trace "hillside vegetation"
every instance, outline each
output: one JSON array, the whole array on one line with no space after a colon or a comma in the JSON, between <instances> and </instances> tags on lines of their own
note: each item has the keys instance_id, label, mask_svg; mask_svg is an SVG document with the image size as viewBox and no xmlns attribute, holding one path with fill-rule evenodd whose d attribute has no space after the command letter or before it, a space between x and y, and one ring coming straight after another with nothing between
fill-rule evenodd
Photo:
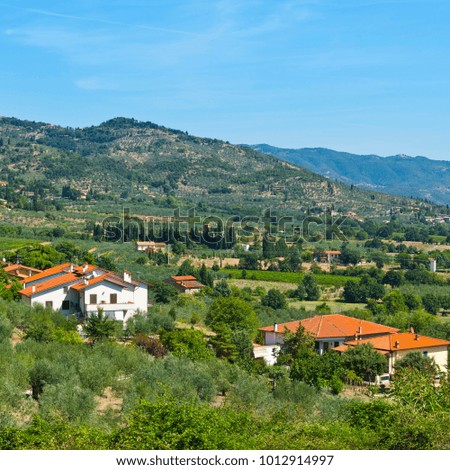
<instances>
[{"instance_id":1,"label":"hillside vegetation","mask_svg":"<svg viewBox=\"0 0 450 470\"><path fill-rule=\"evenodd\" d=\"M70 200L85 199L89 201L106 200L119 200L171 207L186 203L221 212L235 213L239 210L247 213L258 212L269 207L291 213L313 210L317 212L331 208L340 213L353 211L359 214L385 215L392 206L401 206L406 211L412 211L424 203L353 188L318 175L308 170L253 150L213 139L194 137L185 132L166 128L149 122L139 122L133 119L116 118L93 127L75 129L11 118L0 118L0 179L10 184L2 197L16 206L28 208L30 198L34 198L34 208L48 205L61 196Z\"/></svg>"},{"instance_id":2,"label":"hillside vegetation","mask_svg":"<svg viewBox=\"0 0 450 470\"><path fill-rule=\"evenodd\" d=\"M285 149L263 144L249 146L258 151L306 168L330 178L336 179L350 185L407 197L419 197L433 201L439 204L450 204L450 162L433 160L423 157L410 157L403 155L398 155L387 157L382 157L375 155L360 155L320 148Z\"/></svg>"}]
</instances>

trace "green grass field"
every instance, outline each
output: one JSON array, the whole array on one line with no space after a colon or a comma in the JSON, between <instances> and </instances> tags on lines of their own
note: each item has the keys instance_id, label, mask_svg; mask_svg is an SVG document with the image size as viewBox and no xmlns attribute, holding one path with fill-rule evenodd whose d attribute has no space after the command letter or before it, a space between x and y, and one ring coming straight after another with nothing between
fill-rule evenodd
<instances>
[{"instance_id":1,"label":"green grass field","mask_svg":"<svg viewBox=\"0 0 450 470\"><path fill-rule=\"evenodd\" d=\"M0 251L9 250L15 250L28 245L32 244L41 243L43 240L24 238L1 237L0 238Z\"/></svg>"},{"instance_id":2,"label":"green grass field","mask_svg":"<svg viewBox=\"0 0 450 470\"><path fill-rule=\"evenodd\" d=\"M270 271L247 270L245 279L252 280L279 282L297 284L302 280L305 274L303 273L280 272ZM328 287L331 286L342 287L350 280L358 280L359 278L350 276L346 276L329 274L317 274L316 278L319 285ZM236 269L224 269L220 271L230 275L232 279L242 279L242 270Z\"/></svg>"},{"instance_id":3,"label":"green grass field","mask_svg":"<svg viewBox=\"0 0 450 470\"><path fill-rule=\"evenodd\" d=\"M295 308L303 308L308 311L314 311L317 306L321 305L325 302L330 308L332 313L341 313L345 312L349 310L361 309L365 309L366 304L358 303L350 303L322 300L318 301L297 301L289 302L289 306Z\"/></svg>"}]
</instances>

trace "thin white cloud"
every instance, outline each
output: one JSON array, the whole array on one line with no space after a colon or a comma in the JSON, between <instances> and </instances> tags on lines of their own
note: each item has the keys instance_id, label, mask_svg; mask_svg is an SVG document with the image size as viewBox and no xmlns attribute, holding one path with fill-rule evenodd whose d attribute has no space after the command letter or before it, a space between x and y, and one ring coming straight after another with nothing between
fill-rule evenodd
<instances>
[{"instance_id":1,"label":"thin white cloud","mask_svg":"<svg viewBox=\"0 0 450 470\"><path fill-rule=\"evenodd\" d=\"M163 33L183 35L188 36L199 37L203 36L200 33L171 28L166 28L142 24L134 24L115 21L94 17L82 16L62 13L46 10L19 7L0 3L0 6L10 8L18 9L26 12L33 13L44 16L62 18L85 22L92 22L101 24L131 28L145 29L146 30Z\"/></svg>"}]
</instances>

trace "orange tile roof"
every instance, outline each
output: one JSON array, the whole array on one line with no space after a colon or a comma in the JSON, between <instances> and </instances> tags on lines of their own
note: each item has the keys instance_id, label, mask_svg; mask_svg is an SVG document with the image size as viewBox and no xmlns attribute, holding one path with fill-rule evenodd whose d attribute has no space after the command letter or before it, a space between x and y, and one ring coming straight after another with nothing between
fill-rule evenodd
<instances>
[{"instance_id":1,"label":"orange tile roof","mask_svg":"<svg viewBox=\"0 0 450 470\"><path fill-rule=\"evenodd\" d=\"M83 280L79 283L70 287L73 289L78 291L83 290L87 288L100 282L105 281L125 287L129 287L130 285L136 285L133 283L130 283L125 281L121 278L109 272L100 275L93 278L87 280L87 283Z\"/></svg>"},{"instance_id":2,"label":"orange tile roof","mask_svg":"<svg viewBox=\"0 0 450 470\"><path fill-rule=\"evenodd\" d=\"M363 339L356 341L349 341L345 344L349 346L354 346L358 344L367 344L369 343L373 345L375 349L383 351L395 351L413 349L421 349L429 347L449 346L450 342L445 340L434 338L413 333L397 333L393 334L390 334L378 337Z\"/></svg>"},{"instance_id":3,"label":"orange tile roof","mask_svg":"<svg viewBox=\"0 0 450 470\"><path fill-rule=\"evenodd\" d=\"M341 345L333 348L332 349L333 351L344 352L346 352L349 348L350 347L344 344Z\"/></svg>"},{"instance_id":4,"label":"orange tile roof","mask_svg":"<svg viewBox=\"0 0 450 470\"><path fill-rule=\"evenodd\" d=\"M191 275L187 275L183 276L172 276L171 279L175 281L194 281L198 280L193 276Z\"/></svg>"},{"instance_id":5,"label":"orange tile roof","mask_svg":"<svg viewBox=\"0 0 450 470\"><path fill-rule=\"evenodd\" d=\"M9 272L13 271L17 269L25 269L33 271L37 273L41 273L43 271L38 269L29 267L21 264L12 264L14 265L7 266L3 268L5 272Z\"/></svg>"},{"instance_id":6,"label":"orange tile roof","mask_svg":"<svg viewBox=\"0 0 450 470\"><path fill-rule=\"evenodd\" d=\"M196 280L194 281L183 281L181 284L182 287L189 289L196 288L200 288L205 287L203 284Z\"/></svg>"},{"instance_id":7,"label":"orange tile roof","mask_svg":"<svg viewBox=\"0 0 450 470\"><path fill-rule=\"evenodd\" d=\"M341 251L337 250L328 250L323 253L328 254L333 254L340 255L341 253Z\"/></svg>"},{"instance_id":8,"label":"orange tile roof","mask_svg":"<svg viewBox=\"0 0 450 470\"><path fill-rule=\"evenodd\" d=\"M387 333L395 333L399 331L398 329L359 319L338 314L331 314L329 315L317 316L299 321L295 321L278 324L277 329L278 333L283 333L286 329L292 332L296 332L301 322L305 330L317 338L334 338L351 337L357 334L362 336ZM260 329L262 332L274 332L274 324Z\"/></svg>"},{"instance_id":9,"label":"orange tile roof","mask_svg":"<svg viewBox=\"0 0 450 470\"><path fill-rule=\"evenodd\" d=\"M38 274L29 277L22 281L21 282L25 284L27 284L31 282L34 282L52 275L64 272L64 269L70 267L71 263L65 263L45 270Z\"/></svg>"},{"instance_id":10,"label":"orange tile roof","mask_svg":"<svg viewBox=\"0 0 450 470\"><path fill-rule=\"evenodd\" d=\"M84 264L85 265L75 266L74 267L74 272L81 274L94 271L94 270L99 269L98 266L94 265Z\"/></svg>"},{"instance_id":11,"label":"orange tile roof","mask_svg":"<svg viewBox=\"0 0 450 470\"><path fill-rule=\"evenodd\" d=\"M60 265L49 268L25 279L21 281L25 285L29 283L37 281L53 275L68 272L71 266L73 267L73 272L79 274L91 272L96 269L98 269L98 267L94 265L87 265L77 266L72 263L65 263ZM83 272L83 268L86 266L86 268Z\"/></svg>"},{"instance_id":12,"label":"orange tile roof","mask_svg":"<svg viewBox=\"0 0 450 470\"><path fill-rule=\"evenodd\" d=\"M49 290L53 288L61 286L65 284L69 284L77 280L78 276L73 273L69 273L49 280L42 283L27 287L19 291L19 293L27 297L31 297L36 294Z\"/></svg>"},{"instance_id":13,"label":"orange tile roof","mask_svg":"<svg viewBox=\"0 0 450 470\"><path fill-rule=\"evenodd\" d=\"M83 290L90 286L94 285L100 282L105 279L108 275L108 273L105 273L91 279L87 280L87 284L84 280L80 280L80 282L70 287L73 289L77 291Z\"/></svg>"}]
</instances>

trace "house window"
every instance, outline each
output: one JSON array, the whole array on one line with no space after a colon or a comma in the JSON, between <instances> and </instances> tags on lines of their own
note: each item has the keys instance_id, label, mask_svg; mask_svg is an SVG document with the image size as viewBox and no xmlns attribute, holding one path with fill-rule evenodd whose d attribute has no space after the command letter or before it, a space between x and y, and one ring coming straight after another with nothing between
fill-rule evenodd
<instances>
[{"instance_id":1,"label":"house window","mask_svg":"<svg viewBox=\"0 0 450 470\"><path fill-rule=\"evenodd\" d=\"M46 301L45 303L45 307L48 308L53 308L53 301Z\"/></svg>"},{"instance_id":2,"label":"house window","mask_svg":"<svg viewBox=\"0 0 450 470\"><path fill-rule=\"evenodd\" d=\"M428 356L428 351L423 351L423 356L426 357Z\"/></svg>"},{"instance_id":3,"label":"house window","mask_svg":"<svg viewBox=\"0 0 450 470\"><path fill-rule=\"evenodd\" d=\"M113 294L110 294L110 303L112 304L116 304L117 302L117 294L113 293L115 294L111 293Z\"/></svg>"},{"instance_id":4,"label":"house window","mask_svg":"<svg viewBox=\"0 0 450 470\"><path fill-rule=\"evenodd\" d=\"M324 342L323 345L323 350L326 351L329 349L329 344L328 342Z\"/></svg>"},{"instance_id":5,"label":"house window","mask_svg":"<svg viewBox=\"0 0 450 470\"><path fill-rule=\"evenodd\" d=\"M70 308L70 302L68 300L64 300L62 303L62 310L69 310Z\"/></svg>"},{"instance_id":6,"label":"house window","mask_svg":"<svg viewBox=\"0 0 450 470\"><path fill-rule=\"evenodd\" d=\"M338 347L339 345L339 341L335 341L334 343L334 347Z\"/></svg>"},{"instance_id":7,"label":"house window","mask_svg":"<svg viewBox=\"0 0 450 470\"><path fill-rule=\"evenodd\" d=\"M90 302L88 303L93 304L97 304L97 295L95 294L90 294Z\"/></svg>"}]
</instances>

